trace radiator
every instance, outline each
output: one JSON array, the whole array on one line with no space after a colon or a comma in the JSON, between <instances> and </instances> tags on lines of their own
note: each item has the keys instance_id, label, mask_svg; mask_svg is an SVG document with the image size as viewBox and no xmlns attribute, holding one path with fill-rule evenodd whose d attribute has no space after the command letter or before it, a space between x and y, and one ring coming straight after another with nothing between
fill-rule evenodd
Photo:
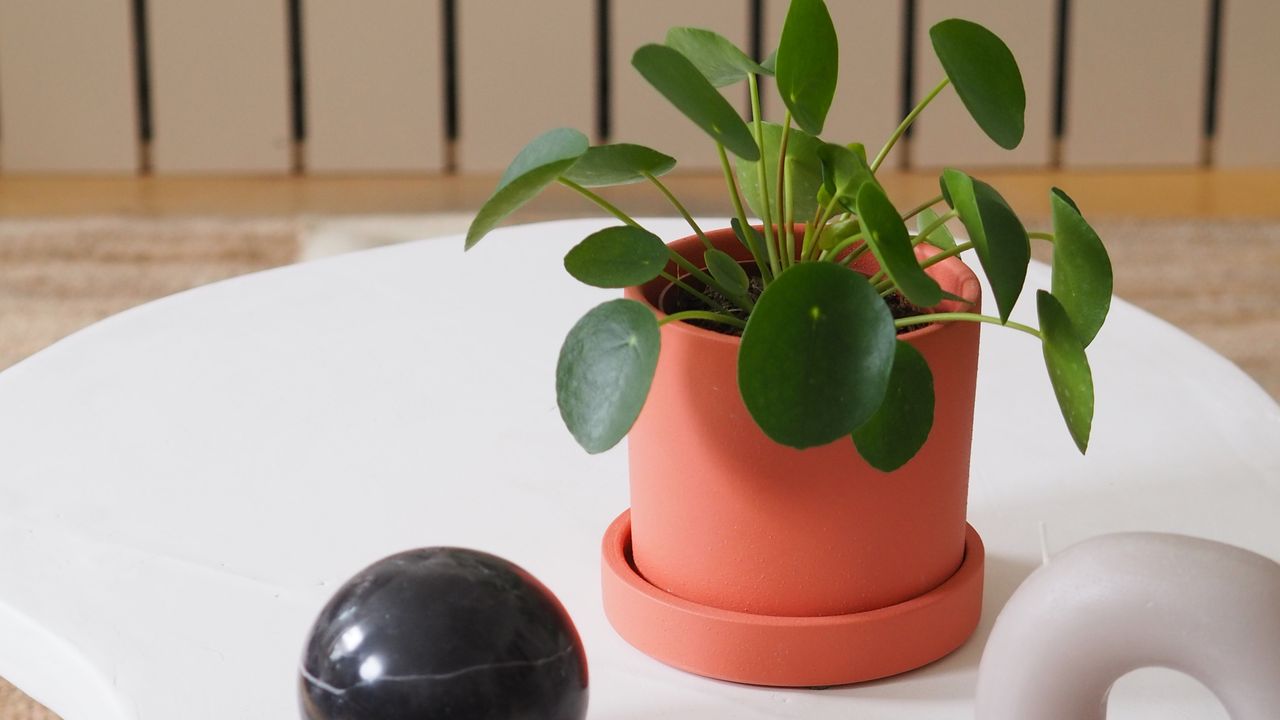
<instances>
[{"instance_id":1,"label":"radiator","mask_svg":"<svg viewBox=\"0 0 1280 720\"><path fill-rule=\"evenodd\" d=\"M595 140L643 142L680 158L684 170L714 171L717 162L712 145L639 78L628 61L640 44L659 41L672 25L711 27L758 55L773 50L787 0L0 0L0 172L85 174L498 173L528 139L553 126L577 127ZM1027 132L1020 148L1003 152L982 137L950 90L929 108L892 162L900 168L935 168L940 166L1053 168L1276 166L1280 163L1280 6L1276 0L827 0L841 38L840 87L824 134L829 140L879 146L916 99L942 76L926 35L932 23L953 15L978 20L1005 38L1019 60L1028 90ZM766 82L765 112L777 118L780 106ZM747 108L746 88L731 87L726 97Z\"/></svg>"}]
</instances>

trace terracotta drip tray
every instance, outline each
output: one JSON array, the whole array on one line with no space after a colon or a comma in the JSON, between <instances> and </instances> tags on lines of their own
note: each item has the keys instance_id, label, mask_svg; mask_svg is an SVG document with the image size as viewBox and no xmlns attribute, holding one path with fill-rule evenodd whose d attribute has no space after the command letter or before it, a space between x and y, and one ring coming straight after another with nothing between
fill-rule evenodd
<instances>
[{"instance_id":1,"label":"terracotta drip tray","mask_svg":"<svg viewBox=\"0 0 1280 720\"><path fill-rule=\"evenodd\" d=\"M629 510L610 524L603 541L602 574L604 609L613 627L633 646L660 661L686 671L723 680L768 686L811 687L850 684L898 674L931 663L963 645L978 624L982 604L984 547L972 525L967 528L965 557L959 569L947 581L925 594L895 605L848 615L801 617L755 615L700 605L665 592L647 582L631 564L631 530Z\"/></svg>"}]
</instances>

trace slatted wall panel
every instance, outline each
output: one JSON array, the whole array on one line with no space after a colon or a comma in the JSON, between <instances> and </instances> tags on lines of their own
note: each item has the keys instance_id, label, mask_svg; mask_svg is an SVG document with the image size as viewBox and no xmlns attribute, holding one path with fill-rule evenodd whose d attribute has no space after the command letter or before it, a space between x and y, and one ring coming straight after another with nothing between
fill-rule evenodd
<instances>
[{"instance_id":1,"label":"slatted wall panel","mask_svg":"<svg viewBox=\"0 0 1280 720\"><path fill-rule=\"evenodd\" d=\"M613 3L610 56L612 104L611 109L612 141L647 144L678 159L680 169L719 169L719 157L712 140L657 93L629 63L635 49L646 43L663 43L667 29L674 26L693 26L715 30L746 50L749 46L751 21L750 3L745 0L719 0L715 2L691 2L687 0L647 0L643 2L623 0ZM747 95L743 83L722 89L725 95L736 106L745 108Z\"/></svg>"},{"instance_id":2,"label":"slatted wall panel","mask_svg":"<svg viewBox=\"0 0 1280 720\"><path fill-rule=\"evenodd\" d=\"M1 0L0 11L0 168L9 173L85 172L128 173L138 169L139 148L131 3L127 0Z\"/></svg>"},{"instance_id":3,"label":"slatted wall panel","mask_svg":"<svg viewBox=\"0 0 1280 720\"><path fill-rule=\"evenodd\" d=\"M1220 165L1232 167L1245 166L1280 165L1280 41L1280 3L1275 0L1230 0L1224 3L1216 150L1215 159Z\"/></svg>"},{"instance_id":4,"label":"slatted wall panel","mask_svg":"<svg viewBox=\"0 0 1280 720\"><path fill-rule=\"evenodd\" d=\"M1071 0L1070 11L1063 164L1070 167L1147 166L1194 166L1200 161L1205 102L1209 0Z\"/></svg>"},{"instance_id":5,"label":"slatted wall panel","mask_svg":"<svg viewBox=\"0 0 1280 720\"><path fill-rule=\"evenodd\" d=\"M456 145L458 170L465 172L493 172L503 170L526 141L554 126L574 127L592 136L597 117L596 60L596 17L594 0L546 0L514 2L507 0L457 0L458 99L459 135Z\"/></svg>"},{"instance_id":6,"label":"slatted wall panel","mask_svg":"<svg viewBox=\"0 0 1280 720\"><path fill-rule=\"evenodd\" d=\"M659 40L673 23L712 27L747 48L757 27L764 54L776 47L788 0L148 0L139 4L144 37L135 39L134 0L0 0L0 172L136 172L142 127L149 127L151 168L158 173L284 173L294 168L294 119L306 133L300 165L305 172L455 171L486 174L502 170L527 140L552 126L572 126L600 139L642 141L681 157L683 170L712 170L717 160L697 130L657 98L629 66L630 53L642 42ZM905 90L922 97L940 73L926 36L930 24L949 15L978 19L1006 38L1019 58L1028 87L1027 135L1020 149L1005 154L983 138L948 91L917 124L910 147L914 167L1014 165L1041 168L1054 165L1055 79L1063 71L1061 162L1064 167L1195 166L1202 163L1206 129L1216 121L1212 158L1219 166L1280 165L1279 0L828 0L842 44L839 93L825 133L832 140L865 142L873 153L905 113ZM1215 105L1209 96L1211 8L1222 8ZM779 121L783 114L773 86L765 83L765 116ZM913 64L905 65L907 7L913 8ZM291 53L300 49L300 98L294 98ZM300 7L298 43L293 43L290 6ZM1065 67L1060 68L1056 51L1060 29L1065 38ZM729 88L727 96L747 109L741 88ZM149 49L149 71L140 73L142 47ZM1059 29L1059 8L1067 8L1067 28ZM449 23L441 6L454 8Z\"/></svg>"},{"instance_id":7,"label":"slatted wall panel","mask_svg":"<svg viewBox=\"0 0 1280 720\"><path fill-rule=\"evenodd\" d=\"M1027 92L1026 129L1022 143L1012 151L1006 151L989 140L971 119L953 89L946 89L917 119L911 141L911 160L914 167L934 168L946 166L981 167L1006 166L1047 166L1052 160L1053 109L1056 62L1057 13L1054 2L1027 2L1023 0L919 0L915 37L914 87L917 100L931 90L945 75L933 52L928 30L932 25L947 18L958 17L978 22L992 30L1008 44L1018 62Z\"/></svg>"},{"instance_id":8,"label":"slatted wall panel","mask_svg":"<svg viewBox=\"0 0 1280 720\"><path fill-rule=\"evenodd\" d=\"M286 3L282 0L147 0L154 127L153 164L156 173L285 173L292 168Z\"/></svg>"},{"instance_id":9,"label":"slatted wall panel","mask_svg":"<svg viewBox=\"0 0 1280 720\"><path fill-rule=\"evenodd\" d=\"M306 122L305 169L310 172L407 171L440 171L444 164L443 44L440 0L305 0L302 5Z\"/></svg>"},{"instance_id":10,"label":"slatted wall panel","mask_svg":"<svg viewBox=\"0 0 1280 720\"><path fill-rule=\"evenodd\" d=\"M839 77L835 101L828 116L823 135L828 140L841 143L862 142L867 146L869 154L874 155L901 120L903 36L904 6L902 0L835 0L827 2L840 42ZM787 0L764 0L763 33L763 53L768 53L776 49L788 6ZM766 111L780 122L785 108L770 82L766 102ZM886 168L894 165L894 159L889 159Z\"/></svg>"}]
</instances>

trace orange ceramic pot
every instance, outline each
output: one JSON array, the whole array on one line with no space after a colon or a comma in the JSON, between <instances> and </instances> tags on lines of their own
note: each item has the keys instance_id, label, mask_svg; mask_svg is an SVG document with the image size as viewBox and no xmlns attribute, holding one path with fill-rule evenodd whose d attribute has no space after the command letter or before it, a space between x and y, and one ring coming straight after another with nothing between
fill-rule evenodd
<instances>
[{"instance_id":1,"label":"orange ceramic pot","mask_svg":"<svg viewBox=\"0 0 1280 720\"><path fill-rule=\"evenodd\" d=\"M765 684L809 685L851 682L900 672L938 658L960 645L976 625L981 602L981 543L968 530L965 518L979 333L976 323L930 325L900 336L920 350L933 372L936 396L934 430L916 458L889 475L868 466L848 438L818 448L797 450L774 443L758 428L742 402L737 383L738 338L679 322L662 326L659 364L646 404L629 436L631 507L628 522L610 532L630 537L611 565L608 541L605 561L606 611L627 640L652 653L657 637L645 638L643 601L621 598L639 582L666 606L683 604L702 612L775 623L780 619L847 618L864 627L869 613L917 602L945 589L951 605L925 632L888 634L886 642L905 642L919 634L922 647L887 649L891 662L868 662L868 658L846 658L843 667L794 672L800 649L789 649L787 661L743 671L721 657L713 662L658 656L700 674ZM943 302L938 311L978 310L981 286L973 273L958 259L948 259L927 270L944 289L972 303ZM648 303L660 317L659 298L667 283L659 280L626 290L626 297ZM729 229L709 234L715 245L743 260L750 257ZM674 250L700 265L703 246L696 236L672 242ZM877 267L868 252L856 269L870 275ZM953 587L963 564L967 569L964 588ZM829 665L832 660L821 653L813 661ZM716 656L734 652L731 646L714 650ZM618 618L625 605L632 617Z\"/></svg>"}]
</instances>

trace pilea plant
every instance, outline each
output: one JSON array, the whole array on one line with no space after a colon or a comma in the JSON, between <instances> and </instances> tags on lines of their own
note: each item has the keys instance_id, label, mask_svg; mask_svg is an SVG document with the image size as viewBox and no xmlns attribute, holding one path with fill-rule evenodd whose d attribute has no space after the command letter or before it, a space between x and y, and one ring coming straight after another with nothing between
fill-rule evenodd
<instances>
[{"instance_id":1,"label":"pilea plant","mask_svg":"<svg viewBox=\"0 0 1280 720\"><path fill-rule=\"evenodd\" d=\"M1020 72L1008 46L983 26L962 19L947 19L930 28L931 44L946 74L909 113L871 160L859 143L829 142L819 138L836 88L838 51L835 28L823 0L792 0L775 53L759 64L721 35L698 28L673 28L663 44L648 44L635 51L631 63L652 86L715 141L734 214L731 228L752 258L748 270L712 242L660 177L676 166L676 159L634 143L594 146L576 129L555 129L536 138L519 153L473 221L465 241L468 249L516 209L555 181L580 193L623 223L591 234L567 254L564 264L571 276L596 287L621 288L663 277L699 306L657 317L649 306L629 299L610 300L589 311L570 331L560 352L556 381L560 415L575 438L589 453L607 450L627 434L644 405L658 361L661 324L686 321L741 335L737 377L743 402L766 436L786 446L804 449L851 437L863 457L880 470L894 470L914 456L931 432L934 399L931 370L917 350L897 337L897 329L930 323L977 322L1003 326L1039 339L1051 383L1071 437L1081 452L1087 448L1093 412L1093 384L1085 350L1104 322L1113 289L1108 253L1073 201L1059 189L1051 189L1052 232L1029 232L995 188L954 168L940 174L940 193L900 213L876 178L887 155L924 108L950 85L985 134L1006 150L1018 146L1024 131L1025 92ZM590 188L648 181L672 204L706 246L702 264L690 262ZM997 315L928 311L951 296L926 271L930 264L973 250L995 298ZM1053 243L1051 292L1036 291L1039 330L1008 319L1024 287L1032 238ZM761 117L759 78L772 75L786 110L780 125ZM717 89L745 80L749 87L752 115L748 124ZM869 251L880 270L868 278L849 267ZM898 299L919 310L894 318L885 298ZM958 243L947 227L958 220L969 239ZM922 260L914 247L922 242L941 250ZM763 223L753 227L742 198Z\"/></svg>"}]
</instances>

